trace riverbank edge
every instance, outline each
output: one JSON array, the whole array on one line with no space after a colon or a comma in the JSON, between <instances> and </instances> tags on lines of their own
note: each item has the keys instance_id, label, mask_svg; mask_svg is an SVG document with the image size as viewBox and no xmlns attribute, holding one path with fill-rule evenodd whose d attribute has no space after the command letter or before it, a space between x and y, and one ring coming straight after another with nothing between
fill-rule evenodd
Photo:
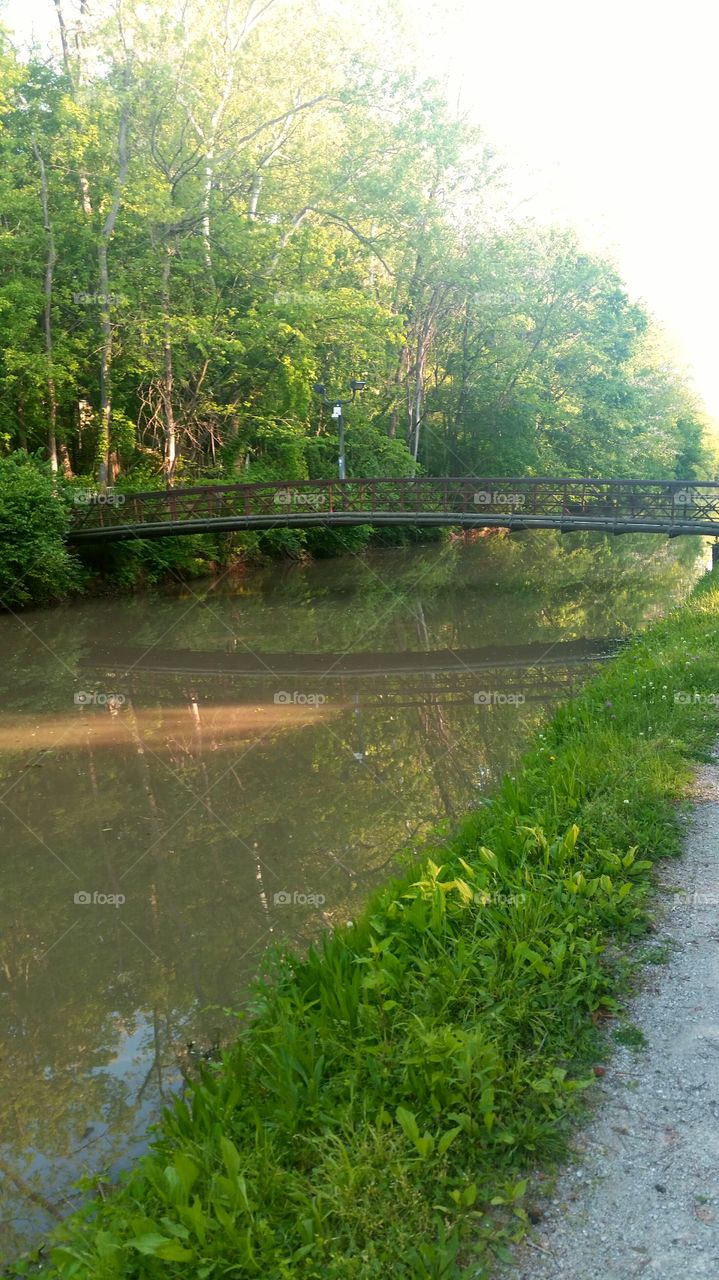
<instances>
[{"instance_id":1,"label":"riverbank edge","mask_svg":"<svg viewBox=\"0 0 719 1280\"><path fill-rule=\"evenodd\" d=\"M204 580L218 580L274 565L305 564L386 550L442 545L450 541L457 531L408 526L393 536L393 532L364 525L347 531L330 527L311 530L312 539L305 543L301 531L287 530L279 523L274 530L247 533L197 534L151 539L134 538L127 541L105 544L101 542L66 546L74 571L73 586L57 597L47 600L28 599L25 604L30 607L104 597L119 598L151 589L161 590L174 584L185 586ZM481 530L481 534L506 534L506 530Z\"/></svg>"},{"instance_id":2,"label":"riverbank edge","mask_svg":"<svg viewBox=\"0 0 719 1280\"><path fill-rule=\"evenodd\" d=\"M153 1152L142 1160L126 1185L73 1215L54 1236L39 1271L29 1260L10 1269L13 1275L112 1277L238 1276L351 1278L484 1276L526 1228L526 1167L559 1159L596 1064L597 1024L618 1007L627 974L626 945L651 929L652 863L681 849L680 809L692 761L705 758L716 737L719 681L719 572L703 577L688 601L643 633L575 699L560 708L518 768L447 843L425 852L420 867L380 889L355 925L333 931L305 958L275 955L236 1045L164 1117Z\"/></svg>"},{"instance_id":3,"label":"riverbank edge","mask_svg":"<svg viewBox=\"0 0 719 1280\"><path fill-rule=\"evenodd\" d=\"M249 572L277 566L316 564L324 560L335 560L350 556L359 557L376 552L446 545L458 536L455 529L425 529L409 525L400 538L387 537L385 530L372 530L367 540L354 546L346 531L330 529L320 531L333 536L334 547L280 545L274 548L248 534L189 535L181 538L137 539L104 547L98 543L72 552L79 566L81 582L78 589L50 603L101 598L119 598L178 585L185 587L197 582L238 578ZM477 536L508 535L508 530L477 530ZM372 527L357 526L361 533ZM465 530L461 540L470 541ZM131 552L137 553L134 564ZM283 534L280 526L275 533Z\"/></svg>"},{"instance_id":4,"label":"riverbank edge","mask_svg":"<svg viewBox=\"0 0 719 1280\"><path fill-rule=\"evenodd\" d=\"M502 1280L624 1280L646 1274L656 1280L716 1276L719 1247L719 1192L715 1177L719 1119L712 1095L716 1077L715 1027L719 1024L719 969L716 962L717 867L719 859L719 740L711 763L697 765L691 785L681 858L663 863L657 870L664 896L655 895L655 927L650 942L639 942L641 965L619 1028L615 1023L608 1041L611 1060L596 1092L589 1122L573 1136L571 1158L555 1178L541 1178L545 1193L533 1208L537 1225L518 1249L518 1264L501 1270Z\"/></svg>"}]
</instances>

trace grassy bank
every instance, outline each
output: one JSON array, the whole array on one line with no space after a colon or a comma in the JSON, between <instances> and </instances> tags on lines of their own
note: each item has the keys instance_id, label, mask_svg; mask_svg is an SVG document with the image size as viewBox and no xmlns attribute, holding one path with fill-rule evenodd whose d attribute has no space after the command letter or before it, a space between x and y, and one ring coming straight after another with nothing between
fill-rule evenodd
<instances>
[{"instance_id":1,"label":"grassy bank","mask_svg":"<svg viewBox=\"0 0 719 1280\"><path fill-rule=\"evenodd\" d=\"M652 861L679 852L680 802L692 760L705 755L717 733L717 710L707 696L719 691L719 574L705 577L688 603L645 633L555 717L521 767L448 845L436 848L420 869L380 891L354 926L331 933L307 958L280 957L223 1064L207 1068L189 1100L166 1114L154 1149L120 1191L92 1204L61 1228L41 1273L48 1277L260 1277L264 1280L371 1280L483 1276L525 1226L526 1167L561 1154L572 1113L586 1096L596 1058L596 1024L621 996L622 946L648 929ZM37 1274L31 1263L16 1274Z\"/></svg>"}]
</instances>

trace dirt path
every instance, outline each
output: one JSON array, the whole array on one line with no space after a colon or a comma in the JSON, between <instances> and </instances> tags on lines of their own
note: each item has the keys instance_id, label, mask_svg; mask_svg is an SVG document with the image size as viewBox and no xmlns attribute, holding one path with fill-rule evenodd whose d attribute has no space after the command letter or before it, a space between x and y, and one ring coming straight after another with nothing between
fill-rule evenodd
<instances>
[{"instance_id":1,"label":"dirt path","mask_svg":"<svg viewBox=\"0 0 719 1280\"><path fill-rule=\"evenodd\" d=\"M695 807L687 827L684 858L663 865L660 875L665 886L679 886L682 893L666 899L666 915L651 938L650 950L669 953L668 963L649 966L642 992L630 1002L629 1018L646 1036L646 1049L616 1048L602 1081L595 1116L575 1141L578 1162L563 1173L529 1244L521 1249L520 1264L501 1273L508 1280L686 1280L709 1277L719 1280L719 765L701 767L694 788Z\"/></svg>"}]
</instances>

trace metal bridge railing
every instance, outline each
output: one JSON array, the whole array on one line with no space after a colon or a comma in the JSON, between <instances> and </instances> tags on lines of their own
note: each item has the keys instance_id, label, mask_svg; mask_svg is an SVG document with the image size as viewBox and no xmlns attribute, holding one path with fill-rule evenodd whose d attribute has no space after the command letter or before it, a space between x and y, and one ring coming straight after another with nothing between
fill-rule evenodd
<instances>
[{"instance_id":1,"label":"metal bridge railing","mask_svg":"<svg viewBox=\"0 0 719 1280\"><path fill-rule=\"evenodd\" d=\"M71 536L91 536L93 531L135 530L140 537L144 526L173 533L186 525L237 522L237 528L259 519L265 524L342 523L342 517L392 515L405 520L452 523L451 516L462 517L457 523L481 527L484 517L493 524L504 518L518 526L524 517L530 524L575 525L583 520L622 524L674 526L715 525L719 534L719 484L712 482L536 477L464 477L374 477L345 480L301 480L285 482L206 485L131 493L113 492L84 498L74 509Z\"/></svg>"}]
</instances>

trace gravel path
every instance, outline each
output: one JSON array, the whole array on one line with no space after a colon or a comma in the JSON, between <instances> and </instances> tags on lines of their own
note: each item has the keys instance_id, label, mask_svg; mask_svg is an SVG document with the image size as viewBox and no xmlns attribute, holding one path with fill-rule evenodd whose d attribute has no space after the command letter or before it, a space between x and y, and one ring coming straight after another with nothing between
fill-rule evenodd
<instances>
[{"instance_id":1,"label":"gravel path","mask_svg":"<svg viewBox=\"0 0 719 1280\"><path fill-rule=\"evenodd\" d=\"M695 804L688 826L683 859L662 864L661 882L682 892L666 899L666 915L650 938L651 949L664 946L670 952L668 963L648 966L641 992L629 1003L629 1020L643 1031L648 1047L637 1051L617 1045L598 1088L596 1113L574 1143L579 1163L561 1174L552 1198L541 1206L543 1216L530 1241L519 1251L519 1265L501 1271L506 1280L689 1280L706 1277L719 1280L719 763L700 768L693 792Z\"/></svg>"}]
</instances>

